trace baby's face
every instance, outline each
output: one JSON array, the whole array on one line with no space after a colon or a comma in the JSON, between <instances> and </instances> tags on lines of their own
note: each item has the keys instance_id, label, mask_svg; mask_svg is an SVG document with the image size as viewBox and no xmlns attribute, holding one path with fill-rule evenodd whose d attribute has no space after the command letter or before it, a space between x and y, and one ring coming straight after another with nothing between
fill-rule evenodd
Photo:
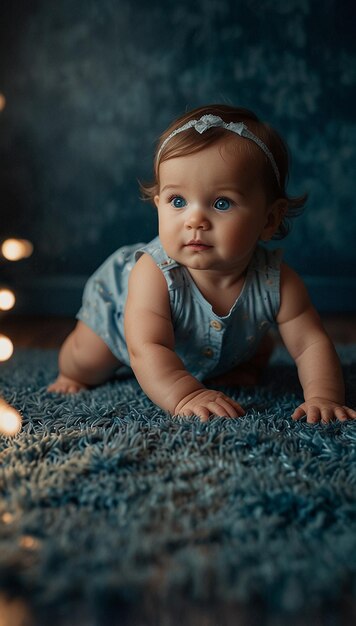
<instances>
[{"instance_id":1,"label":"baby's face","mask_svg":"<svg viewBox=\"0 0 356 626\"><path fill-rule=\"evenodd\" d=\"M248 264L260 238L269 239L272 235L267 228L271 208L267 204L265 191L262 182L261 167L237 141L247 143L247 139L233 138L213 144L194 154L173 158L163 162L160 166L160 192L154 199L158 210L160 240L167 254L183 265L193 270L207 269L225 272L242 272Z\"/></svg>"}]
</instances>

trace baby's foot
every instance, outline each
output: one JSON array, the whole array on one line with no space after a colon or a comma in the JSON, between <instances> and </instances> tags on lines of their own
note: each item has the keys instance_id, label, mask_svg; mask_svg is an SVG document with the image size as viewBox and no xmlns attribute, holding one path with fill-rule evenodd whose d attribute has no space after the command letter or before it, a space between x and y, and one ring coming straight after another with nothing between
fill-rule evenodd
<instances>
[{"instance_id":1,"label":"baby's foot","mask_svg":"<svg viewBox=\"0 0 356 626\"><path fill-rule=\"evenodd\" d=\"M47 391L55 393L61 393L66 394L73 393L77 393L81 390L88 389L88 386L75 380L69 378L61 374L60 374L54 382L48 386Z\"/></svg>"}]
</instances>

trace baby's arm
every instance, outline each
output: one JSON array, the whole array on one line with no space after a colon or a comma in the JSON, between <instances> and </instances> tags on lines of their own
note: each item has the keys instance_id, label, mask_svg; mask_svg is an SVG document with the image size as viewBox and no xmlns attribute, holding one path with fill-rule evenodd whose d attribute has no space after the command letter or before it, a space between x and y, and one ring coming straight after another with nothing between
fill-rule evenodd
<instances>
[{"instance_id":1,"label":"baby's arm","mask_svg":"<svg viewBox=\"0 0 356 626\"><path fill-rule=\"evenodd\" d=\"M186 370L182 361L174 351L175 340L171 316L168 289L164 276L149 255L144 254L137 262L130 275L128 296L125 312L125 334L132 368L141 387L154 403L173 414L178 414L186 416L199 415L203 420L207 420L211 414L229 417L236 417L244 413L240 405L219 391L209 390Z\"/></svg>"},{"instance_id":2,"label":"baby's arm","mask_svg":"<svg viewBox=\"0 0 356 626\"><path fill-rule=\"evenodd\" d=\"M327 423L336 418L343 421L349 418L356 419L356 411L344 405L345 399L344 385L341 367L335 348L323 327L319 316L310 300L306 289L300 277L286 265L282 263L281 272L281 304L277 319L281 336L287 348L297 365L299 378L304 391L304 402L296 408L292 416L296 421L306 414L308 423L315 423L321 421Z\"/></svg>"}]
</instances>

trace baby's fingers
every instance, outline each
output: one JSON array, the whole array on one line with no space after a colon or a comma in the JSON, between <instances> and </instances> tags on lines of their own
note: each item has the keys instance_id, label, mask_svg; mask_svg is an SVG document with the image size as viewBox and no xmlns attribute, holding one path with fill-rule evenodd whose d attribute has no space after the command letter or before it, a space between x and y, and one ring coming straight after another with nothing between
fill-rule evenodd
<instances>
[{"instance_id":1,"label":"baby's fingers","mask_svg":"<svg viewBox=\"0 0 356 626\"><path fill-rule=\"evenodd\" d=\"M229 399L228 401L223 398L219 398L214 402L210 402L207 406L209 410L209 415L214 415L220 417L233 418L240 417L246 413L241 406L233 401ZM202 416L202 421L207 421L209 416L198 414Z\"/></svg>"},{"instance_id":2,"label":"baby's fingers","mask_svg":"<svg viewBox=\"0 0 356 626\"><path fill-rule=\"evenodd\" d=\"M340 421L347 421L348 417L347 412L345 409L348 407L337 407L335 410L335 417Z\"/></svg>"},{"instance_id":3,"label":"baby's fingers","mask_svg":"<svg viewBox=\"0 0 356 626\"><path fill-rule=\"evenodd\" d=\"M194 398L186 403L184 407L178 408L177 414L186 417L198 416L203 422L207 422L211 415L215 415L219 417L234 418L239 417L245 414L245 412L242 406L221 392L216 392L212 390L207 390L200 393Z\"/></svg>"},{"instance_id":4,"label":"baby's fingers","mask_svg":"<svg viewBox=\"0 0 356 626\"><path fill-rule=\"evenodd\" d=\"M331 422L336 418L339 421L346 421L349 419L356 419L356 411L346 406L337 406L330 408L321 408L321 420L323 424L327 424Z\"/></svg>"},{"instance_id":5,"label":"baby's fingers","mask_svg":"<svg viewBox=\"0 0 356 626\"><path fill-rule=\"evenodd\" d=\"M294 420L298 420L305 416L306 415L306 411L302 406L298 406L290 417Z\"/></svg>"},{"instance_id":6,"label":"baby's fingers","mask_svg":"<svg viewBox=\"0 0 356 626\"><path fill-rule=\"evenodd\" d=\"M210 414L216 416L220 417L233 418L238 417L238 413L234 408L223 401L217 402L211 402L208 406Z\"/></svg>"},{"instance_id":7,"label":"baby's fingers","mask_svg":"<svg viewBox=\"0 0 356 626\"><path fill-rule=\"evenodd\" d=\"M228 400L224 398L219 398L216 404L220 407L222 411L226 412L221 414L219 413L214 413L219 416L236 417L240 417L245 415L245 410L241 406L241 405L229 398Z\"/></svg>"},{"instance_id":8,"label":"baby's fingers","mask_svg":"<svg viewBox=\"0 0 356 626\"><path fill-rule=\"evenodd\" d=\"M348 419L356 419L356 411L346 406L342 406L335 409L335 415L339 421L345 421Z\"/></svg>"},{"instance_id":9,"label":"baby's fingers","mask_svg":"<svg viewBox=\"0 0 356 626\"><path fill-rule=\"evenodd\" d=\"M308 407L306 412L307 418L307 423L311 423L314 424L319 422L321 418L321 411L319 407L315 406L311 405L313 406Z\"/></svg>"},{"instance_id":10,"label":"baby's fingers","mask_svg":"<svg viewBox=\"0 0 356 626\"><path fill-rule=\"evenodd\" d=\"M336 405L336 406L329 408L322 408L321 411L322 423L325 424L332 422L335 418L339 421L346 421L349 419L356 419L356 411L346 406L340 406Z\"/></svg>"},{"instance_id":11,"label":"baby's fingers","mask_svg":"<svg viewBox=\"0 0 356 626\"><path fill-rule=\"evenodd\" d=\"M346 406L341 406L334 403L327 406L319 406L315 404L308 406L307 402L296 408L291 417L294 420L298 420L305 416L307 417L307 423L315 424L321 421L321 423L326 424L332 422L335 418L340 421L346 421L349 419L356 419L356 411Z\"/></svg>"},{"instance_id":12,"label":"baby's fingers","mask_svg":"<svg viewBox=\"0 0 356 626\"><path fill-rule=\"evenodd\" d=\"M307 417L307 423L316 423L320 421L321 416L319 408L316 406L308 406L303 404L297 407L291 417L294 420L298 420L305 416Z\"/></svg>"}]
</instances>

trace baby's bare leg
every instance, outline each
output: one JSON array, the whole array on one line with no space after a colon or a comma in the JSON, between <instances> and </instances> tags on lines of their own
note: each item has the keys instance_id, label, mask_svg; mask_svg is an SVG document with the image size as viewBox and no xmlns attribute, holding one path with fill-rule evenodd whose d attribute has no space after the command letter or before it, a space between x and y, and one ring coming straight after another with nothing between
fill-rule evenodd
<instances>
[{"instance_id":1,"label":"baby's bare leg","mask_svg":"<svg viewBox=\"0 0 356 626\"><path fill-rule=\"evenodd\" d=\"M120 365L120 361L115 357L102 339L87 326L79 320L73 332L67 338L63 344L59 356L59 367L60 373L56 380L48 387L48 391L63 393L73 393L77 392L81 389L100 384L109 379Z\"/></svg>"},{"instance_id":2,"label":"baby's bare leg","mask_svg":"<svg viewBox=\"0 0 356 626\"><path fill-rule=\"evenodd\" d=\"M267 333L262 339L257 351L253 357L249 361L240 364L226 373L206 381L209 385L213 384L217 385L246 386L252 386L257 385L264 369L267 365L273 351L275 345L275 341L271 335Z\"/></svg>"}]
</instances>

